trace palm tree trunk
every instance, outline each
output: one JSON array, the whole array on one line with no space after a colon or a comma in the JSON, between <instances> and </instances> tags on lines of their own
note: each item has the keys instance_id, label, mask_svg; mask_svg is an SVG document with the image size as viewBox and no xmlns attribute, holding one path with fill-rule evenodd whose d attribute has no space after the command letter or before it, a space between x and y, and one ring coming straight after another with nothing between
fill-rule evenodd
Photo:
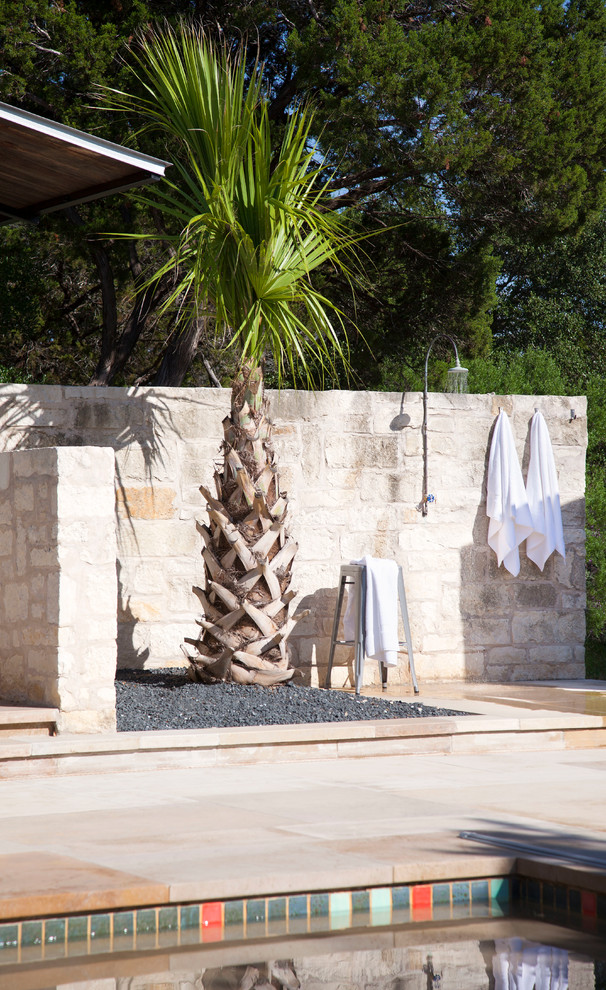
<instances>
[{"instance_id":1,"label":"palm tree trunk","mask_svg":"<svg viewBox=\"0 0 606 990\"><path fill-rule=\"evenodd\" d=\"M203 607L203 616L198 620L201 630L199 637L185 641L196 648L197 656L193 657L185 650L193 679L211 683L220 680L267 685L289 680L295 672L289 665L287 639L299 618L307 614L291 615L289 605L296 593L290 588L292 563L298 546L287 530L288 500L286 494L280 492L265 398L262 368L244 364L232 386L231 414L223 421L224 434L222 470L215 472L216 496L201 485L200 489L207 502L209 525L198 527L205 544L202 551L206 572L206 589L193 588Z\"/></svg>"}]
</instances>

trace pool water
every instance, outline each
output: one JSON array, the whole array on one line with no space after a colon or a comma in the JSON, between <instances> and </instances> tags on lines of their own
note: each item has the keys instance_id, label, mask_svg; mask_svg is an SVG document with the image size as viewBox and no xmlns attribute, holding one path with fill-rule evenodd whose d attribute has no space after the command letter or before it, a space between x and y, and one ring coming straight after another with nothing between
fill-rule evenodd
<instances>
[{"instance_id":1,"label":"pool water","mask_svg":"<svg viewBox=\"0 0 606 990\"><path fill-rule=\"evenodd\" d=\"M606 990L606 895L570 885L514 876L347 890L288 894L238 900L152 906L94 914L19 920L0 923L0 990Z\"/></svg>"},{"instance_id":2,"label":"pool water","mask_svg":"<svg viewBox=\"0 0 606 990\"><path fill-rule=\"evenodd\" d=\"M99 990L606 990L606 946L583 941L580 948L573 935L557 928L548 942L515 933L501 922L479 933L449 930L426 932L392 929L382 932L300 938L298 942L224 947L218 951L207 945L195 951L138 954L82 960L70 967L56 960L53 966L24 966L0 976L1 990Z\"/></svg>"}]
</instances>

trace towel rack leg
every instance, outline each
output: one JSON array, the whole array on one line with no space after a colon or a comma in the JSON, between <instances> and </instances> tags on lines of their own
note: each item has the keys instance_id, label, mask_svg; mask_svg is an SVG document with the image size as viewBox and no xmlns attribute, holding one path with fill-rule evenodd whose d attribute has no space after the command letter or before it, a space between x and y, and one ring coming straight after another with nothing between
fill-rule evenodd
<instances>
[{"instance_id":1,"label":"towel rack leg","mask_svg":"<svg viewBox=\"0 0 606 990\"><path fill-rule=\"evenodd\" d=\"M340 581L338 596L334 618L327 672L324 687L328 690L331 686L331 677L335 648L338 636L338 631L342 606L345 587L347 581L346 576L342 575Z\"/></svg>"},{"instance_id":2,"label":"towel rack leg","mask_svg":"<svg viewBox=\"0 0 606 990\"><path fill-rule=\"evenodd\" d=\"M411 635L402 570L399 566L398 573L398 593L402 618L404 627L409 664L415 694L419 693L415 670Z\"/></svg>"}]
</instances>

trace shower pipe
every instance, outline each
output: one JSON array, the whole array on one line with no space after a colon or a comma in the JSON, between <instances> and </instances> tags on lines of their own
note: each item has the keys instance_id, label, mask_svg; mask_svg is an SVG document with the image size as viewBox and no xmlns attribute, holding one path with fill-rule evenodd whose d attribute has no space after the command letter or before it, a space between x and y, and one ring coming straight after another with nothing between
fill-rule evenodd
<instances>
[{"instance_id":1,"label":"shower pipe","mask_svg":"<svg viewBox=\"0 0 606 990\"><path fill-rule=\"evenodd\" d=\"M460 369L458 350L455 341L449 334L443 333L438 333L432 340L426 353L424 373L423 412L422 434L423 448L423 481L421 507L421 512L424 517L428 512L428 504L427 500L428 492L428 453L427 436L428 414L428 365L430 354L436 341L442 338L449 340L455 352L456 367Z\"/></svg>"}]
</instances>

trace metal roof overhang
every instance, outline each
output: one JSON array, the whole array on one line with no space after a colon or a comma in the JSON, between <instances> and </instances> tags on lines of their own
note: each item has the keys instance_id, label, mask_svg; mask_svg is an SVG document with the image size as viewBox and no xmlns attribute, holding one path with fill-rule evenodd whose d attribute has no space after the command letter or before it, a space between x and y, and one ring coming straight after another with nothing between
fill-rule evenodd
<instances>
[{"instance_id":1,"label":"metal roof overhang","mask_svg":"<svg viewBox=\"0 0 606 990\"><path fill-rule=\"evenodd\" d=\"M168 163L0 102L0 224L18 221L34 221L41 215L100 198L163 178Z\"/></svg>"}]
</instances>

